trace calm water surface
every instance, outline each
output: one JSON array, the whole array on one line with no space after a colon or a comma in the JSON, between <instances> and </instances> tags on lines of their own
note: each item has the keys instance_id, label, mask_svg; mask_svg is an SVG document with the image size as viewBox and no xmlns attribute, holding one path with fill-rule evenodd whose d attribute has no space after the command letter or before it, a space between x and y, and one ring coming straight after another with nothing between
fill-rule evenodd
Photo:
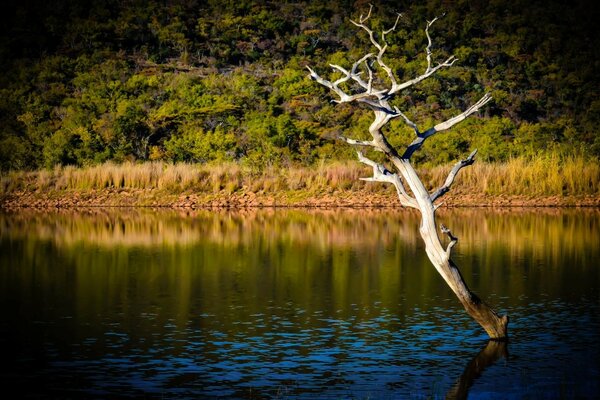
<instances>
[{"instance_id":1,"label":"calm water surface","mask_svg":"<svg viewBox=\"0 0 600 400\"><path fill-rule=\"evenodd\" d=\"M596 398L600 392L600 210L449 210L439 217L459 238L455 258L471 288L511 319L509 344L487 342L484 331L470 319L428 261L418 235L418 215L405 211L333 210L329 211L267 210L247 212L201 211L191 213L127 209L68 212L27 211L0 214L0 345L3 350L0 380L4 393L14 389L23 397L68 398L158 397L167 398L297 398L331 399L522 398Z\"/></svg>"}]
</instances>

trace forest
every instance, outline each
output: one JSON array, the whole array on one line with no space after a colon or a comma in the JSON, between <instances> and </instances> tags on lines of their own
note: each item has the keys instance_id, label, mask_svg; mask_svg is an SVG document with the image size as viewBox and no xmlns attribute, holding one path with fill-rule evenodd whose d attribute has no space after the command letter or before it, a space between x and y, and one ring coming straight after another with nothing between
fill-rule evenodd
<instances>
[{"instance_id":1,"label":"forest","mask_svg":"<svg viewBox=\"0 0 600 400\"><path fill-rule=\"evenodd\" d=\"M222 163L231 162L260 171L267 167L310 167L329 160L346 160L356 157L352 149L335 141L339 134L360 139L366 136L371 116L369 110L331 103L331 93L309 80L306 65L328 74L330 63L348 66L370 50L368 38L348 21L369 9L369 1L314 2L310 1L194 0L143 1L139 0L26 0L3 2L0 19L0 171L51 169L57 166L92 166L108 162ZM398 13L402 13L396 31L388 36L387 62L401 80L420 75L426 66L424 26L430 18L441 17L431 30L434 60L442 60L453 54L459 59L455 65L412 87L395 100L395 104L420 125L427 125L461 112L487 91L495 99L476 118L472 118L425 145L415 160L425 166L454 162L477 147L479 160L493 162L544 157L577 157L596 161L600 155L599 41L595 26L600 17L589 1L570 2L540 1L427 0L423 1L375 1L371 22L377 30L392 25ZM390 139L400 144L411 141L412 129L400 120L392 121Z\"/></svg>"}]
</instances>

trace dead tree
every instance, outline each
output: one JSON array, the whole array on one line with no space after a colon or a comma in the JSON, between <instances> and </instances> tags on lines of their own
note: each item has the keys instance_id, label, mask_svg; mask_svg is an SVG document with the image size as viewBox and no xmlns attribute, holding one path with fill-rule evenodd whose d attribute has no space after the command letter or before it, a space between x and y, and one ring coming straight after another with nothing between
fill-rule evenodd
<instances>
[{"instance_id":1,"label":"dead tree","mask_svg":"<svg viewBox=\"0 0 600 400\"><path fill-rule=\"evenodd\" d=\"M457 60L453 55L435 65L432 60L432 41L429 30L438 18L427 22L425 33L428 43L426 47L426 69L421 75L400 83L391 67L387 65L383 58L388 46L385 36L395 30L401 17L400 13L391 29L383 30L379 37L365 24L371 15L372 5L367 15L352 23L366 32L376 52L366 54L347 69L337 65L330 65L334 70L342 74L337 80L326 80L309 67L310 78L331 90L338 98L332 101L336 103L359 103L371 109L374 114L374 120L369 128L371 140L359 140L343 137L339 138L356 148L359 161L373 168L373 177L361 178L366 181L385 182L394 185L401 204L419 210L421 214L420 233L425 243L426 252L431 262L456 295L466 310L485 330L491 339L506 339L508 319L505 315L501 317L469 289L456 265L451 258L452 250L458 240L443 224L438 229L450 240L445 247L439 235L434 213L440 204L436 203L450 188L460 170L474 162L476 149L467 158L456 163L443 184L436 190L430 193L420 179L411 163L412 156L428 138L448 129L472 115L492 99L488 93L464 112L423 131L397 107L390 104L395 95L433 75L439 70L452 66ZM415 139L401 152L389 143L383 129L390 120L400 117L415 132ZM382 164L366 157L364 150L382 152L395 171L390 171ZM385 87L379 82L385 82Z\"/></svg>"}]
</instances>

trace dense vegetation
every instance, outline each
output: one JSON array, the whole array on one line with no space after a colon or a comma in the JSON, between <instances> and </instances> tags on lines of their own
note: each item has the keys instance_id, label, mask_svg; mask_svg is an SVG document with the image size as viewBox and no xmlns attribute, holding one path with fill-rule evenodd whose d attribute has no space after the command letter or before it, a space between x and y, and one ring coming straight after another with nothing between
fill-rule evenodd
<instances>
[{"instance_id":1,"label":"dense vegetation","mask_svg":"<svg viewBox=\"0 0 600 400\"><path fill-rule=\"evenodd\" d=\"M166 0L162 2L105 0L24 0L5 3L1 12L0 55L0 171L47 168L59 165L93 165L110 161L212 162L229 161L260 170L268 166L313 165L321 160L353 158L352 150L331 140L339 134L360 138L371 120L369 111L329 103L330 94L307 78L306 64L324 72L330 62L347 66L370 50L366 36L347 21L368 9L367 1L312 2L308 1ZM425 1L374 1L374 25L389 27L398 11L404 12L396 33L389 36L388 62L400 77L410 78L424 71L426 38L423 30L426 20L446 12L432 30L436 60L455 53L460 62L408 91L395 101L412 119L426 125L459 112L488 90L495 99L480 118L473 118L428 143L419 154L421 163L447 163L465 155L470 148L478 147L481 159L502 162L515 157L535 157L546 152L558 157L575 155L597 159L600 154L600 135L596 134L600 118L598 36L594 34L599 12L587 2L572 2L567 7L555 1ZM391 124L396 142L409 141L412 133L398 120Z\"/></svg>"}]
</instances>

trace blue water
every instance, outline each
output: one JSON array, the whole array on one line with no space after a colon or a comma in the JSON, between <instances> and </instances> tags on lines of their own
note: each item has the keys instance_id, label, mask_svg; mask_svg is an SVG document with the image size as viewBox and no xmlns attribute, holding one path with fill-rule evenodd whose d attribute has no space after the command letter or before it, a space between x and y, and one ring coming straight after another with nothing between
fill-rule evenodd
<instances>
[{"instance_id":1,"label":"blue water","mask_svg":"<svg viewBox=\"0 0 600 400\"><path fill-rule=\"evenodd\" d=\"M26 397L63 398L294 398L336 399L471 398L480 399L563 399L596 398L599 392L600 362L600 289L593 234L597 234L598 213L583 219L570 215L520 215L517 225L542 227L547 234L538 240L497 243L492 252L478 231L457 255L472 286L499 311L510 315L510 339L483 368L473 368L472 361L488 343L484 331L469 318L423 256L421 247L407 238L389 234L397 229L380 216L364 215L362 231L381 240L356 247L354 228L340 228L351 221L336 217L324 222L322 214L306 213L298 223L298 216L281 213L249 222L240 216L232 225L232 215L158 216L137 215L124 225L97 223L98 215L82 221L72 215L52 217L5 215L0 233L3 320L0 326L3 353L2 384ZM567 248L540 252L540 241L552 241L555 229ZM489 230L497 217L510 220L511 216L480 215L490 238L500 237ZM175 243L191 231L198 238L181 246L168 242L172 227ZM114 226L126 226L114 241ZM138 239L121 237L123 230ZM565 231L575 236L565 243ZM449 214L450 221L465 217ZM271 226L284 227L276 233ZM324 237L336 237L323 244Z\"/></svg>"}]
</instances>

